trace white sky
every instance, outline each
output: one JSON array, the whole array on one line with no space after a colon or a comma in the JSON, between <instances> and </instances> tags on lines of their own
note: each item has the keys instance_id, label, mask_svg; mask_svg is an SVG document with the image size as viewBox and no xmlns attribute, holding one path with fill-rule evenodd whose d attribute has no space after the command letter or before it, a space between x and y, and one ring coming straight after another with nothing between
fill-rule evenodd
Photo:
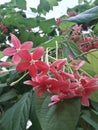
<instances>
[{"instance_id":1,"label":"white sky","mask_svg":"<svg viewBox=\"0 0 98 130\"><path fill-rule=\"evenodd\" d=\"M79 0L61 0L63 1L59 2L59 6L55 6L53 9L53 11L49 11L51 12L47 13L46 18L50 18L54 17L57 18L67 13L66 12L66 11L68 7L73 7L77 5L78 1ZM38 5L40 0L26 0L27 2L27 6L30 7L34 7L32 8L37 7L37 5ZM0 0L0 4L3 4L4 2L8 2L11 0ZM28 11L27 13L30 17L30 14L32 16L33 15L30 11L28 7Z\"/></svg>"}]
</instances>

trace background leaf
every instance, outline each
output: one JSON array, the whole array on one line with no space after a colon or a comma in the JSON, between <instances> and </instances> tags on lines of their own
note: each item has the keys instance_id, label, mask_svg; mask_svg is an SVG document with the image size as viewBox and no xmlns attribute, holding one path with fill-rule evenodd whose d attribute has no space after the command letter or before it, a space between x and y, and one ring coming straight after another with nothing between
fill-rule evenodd
<instances>
[{"instance_id":1,"label":"background leaf","mask_svg":"<svg viewBox=\"0 0 98 130\"><path fill-rule=\"evenodd\" d=\"M98 15L98 6L96 6L94 7L79 14L75 16L68 18L67 20L71 22L80 23L80 24L83 23L89 23L93 20L97 19L98 17L97 13Z\"/></svg>"},{"instance_id":2,"label":"background leaf","mask_svg":"<svg viewBox=\"0 0 98 130\"><path fill-rule=\"evenodd\" d=\"M3 130L26 130L26 125L29 118L29 113L31 104L32 94L31 92L26 92L28 93L25 93L19 101L4 113L4 114L0 121L0 129Z\"/></svg>"}]
</instances>

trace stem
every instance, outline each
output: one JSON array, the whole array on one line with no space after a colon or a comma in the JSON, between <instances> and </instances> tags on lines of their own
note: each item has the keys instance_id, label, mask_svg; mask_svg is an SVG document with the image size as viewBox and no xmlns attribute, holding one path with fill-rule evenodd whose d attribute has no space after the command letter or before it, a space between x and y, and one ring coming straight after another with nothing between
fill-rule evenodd
<instances>
[{"instance_id":1,"label":"stem","mask_svg":"<svg viewBox=\"0 0 98 130\"><path fill-rule=\"evenodd\" d=\"M28 75L29 72L25 73L22 77L15 81L10 84L10 86L12 86L19 82L20 81L27 75Z\"/></svg>"},{"instance_id":2,"label":"stem","mask_svg":"<svg viewBox=\"0 0 98 130\"><path fill-rule=\"evenodd\" d=\"M58 44L56 40L56 59L58 59Z\"/></svg>"}]
</instances>

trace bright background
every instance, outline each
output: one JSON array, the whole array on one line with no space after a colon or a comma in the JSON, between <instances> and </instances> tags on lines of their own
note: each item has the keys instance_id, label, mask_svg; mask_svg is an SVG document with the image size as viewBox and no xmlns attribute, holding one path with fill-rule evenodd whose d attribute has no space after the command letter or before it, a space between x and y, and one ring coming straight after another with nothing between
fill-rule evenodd
<instances>
[{"instance_id":1,"label":"bright background","mask_svg":"<svg viewBox=\"0 0 98 130\"><path fill-rule=\"evenodd\" d=\"M66 14L66 11L68 7L73 7L78 4L78 0L61 0L63 1L59 2L59 6L57 6L53 7L53 11L49 11L51 12L47 13L46 18L50 18L54 17L57 18L61 16L62 15ZM33 15L30 10L29 7L37 7L37 5L38 5L40 0L26 0L27 2L27 9L28 11L27 12L28 16L32 16ZM0 4L4 4L3 3L11 1L12 0L0 0Z\"/></svg>"}]
</instances>

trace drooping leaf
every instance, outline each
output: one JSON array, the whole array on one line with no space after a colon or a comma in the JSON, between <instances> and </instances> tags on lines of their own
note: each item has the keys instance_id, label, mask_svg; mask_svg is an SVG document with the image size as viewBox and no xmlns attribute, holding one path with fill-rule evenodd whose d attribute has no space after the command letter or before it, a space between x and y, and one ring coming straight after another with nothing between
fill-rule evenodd
<instances>
[{"instance_id":1,"label":"drooping leaf","mask_svg":"<svg viewBox=\"0 0 98 130\"><path fill-rule=\"evenodd\" d=\"M79 117L80 113L80 109L81 105L80 100L79 98L71 99L63 101L53 106L49 107L48 106L49 102L50 104L50 95L46 94L41 97L36 97L35 95L35 102L34 102L36 114L41 125L42 129L43 130L61 130L59 129L64 130L75 130Z\"/></svg>"},{"instance_id":2,"label":"drooping leaf","mask_svg":"<svg viewBox=\"0 0 98 130\"><path fill-rule=\"evenodd\" d=\"M31 92L26 92L28 93L25 93L19 101L13 106L6 111L2 117L0 121L0 129L3 130L26 130L26 125L29 118L29 113L31 104L32 94Z\"/></svg>"},{"instance_id":3,"label":"drooping leaf","mask_svg":"<svg viewBox=\"0 0 98 130\"><path fill-rule=\"evenodd\" d=\"M83 23L89 23L93 20L97 19L98 17L98 6L96 6L94 7L79 14L75 16L71 17L67 19L68 21L82 24Z\"/></svg>"}]
</instances>

